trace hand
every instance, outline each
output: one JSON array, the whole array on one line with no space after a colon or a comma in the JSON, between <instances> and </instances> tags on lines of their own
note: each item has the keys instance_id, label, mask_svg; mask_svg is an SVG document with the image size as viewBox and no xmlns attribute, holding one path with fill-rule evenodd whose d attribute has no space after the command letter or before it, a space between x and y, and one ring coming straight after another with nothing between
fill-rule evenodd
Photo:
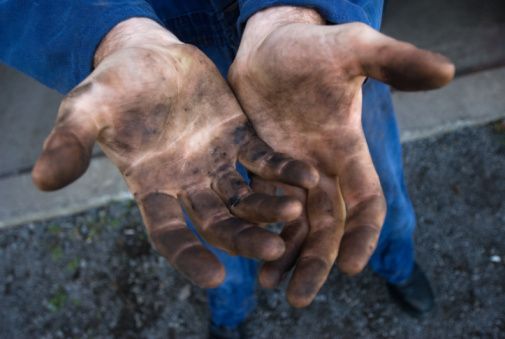
<instances>
[{"instance_id":1,"label":"hand","mask_svg":"<svg viewBox=\"0 0 505 339\"><path fill-rule=\"evenodd\" d=\"M321 174L320 185L308 191L305 216L288 224L281 235L286 241L287 250L282 258L264 265L260 273L260 283L267 288L278 284L283 274L297 263L287 291L288 301L294 306L302 307L310 303L324 282L335 260L342 271L351 275L360 272L367 263L376 245L386 212L386 206L379 180L370 156L361 123L362 84L368 75L401 90L424 90L443 86L453 78L454 67L445 57L418 49L409 44L392 39L361 23L325 26L322 18L314 10L292 7L274 7L254 14L247 23L238 53L229 73L229 81L239 101L260 137L273 148L313 164Z\"/></svg>"},{"instance_id":2,"label":"hand","mask_svg":"<svg viewBox=\"0 0 505 339\"><path fill-rule=\"evenodd\" d=\"M231 91L211 62L196 48L182 43L156 23L147 19L134 18L118 24L105 38L95 54L95 70L62 101L55 128L45 142L43 152L33 170L33 180L42 190L53 190L67 185L85 172L88 166L94 142L98 141L103 151L118 167L140 207L151 241L159 252L175 267L195 283L203 287L215 287L224 280L224 268L215 256L205 248L185 224L180 203L198 228L199 232L209 243L232 254L268 260L279 258L284 253L284 243L279 236L242 219L254 222L288 221L297 217L302 211L301 203L290 197L276 197L251 192L235 169L236 160L243 160L249 170L264 178L278 180L305 187L313 187L318 181L317 171L309 165L274 152L254 135Z\"/></svg>"}]
</instances>

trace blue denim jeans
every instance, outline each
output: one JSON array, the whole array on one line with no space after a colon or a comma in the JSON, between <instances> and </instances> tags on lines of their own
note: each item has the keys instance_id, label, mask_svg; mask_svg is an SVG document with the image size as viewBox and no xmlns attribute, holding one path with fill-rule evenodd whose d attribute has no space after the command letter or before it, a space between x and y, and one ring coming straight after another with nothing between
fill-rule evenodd
<instances>
[{"instance_id":1,"label":"blue denim jeans","mask_svg":"<svg viewBox=\"0 0 505 339\"><path fill-rule=\"evenodd\" d=\"M415 215L404 183L400 140L389 87L370 78L363 86L363 126L374 164L380 178L387 202L387 214L377 247L370 261L371 269L391 283L398 283L408 278L412 271L414 260L413 234L415 226ZM225 1L227 7L221 11L209 3L207 9L200 11L193 10L190 14L179 13L171 18L160 16L166 23L167 27L183 41L196 45L211 58L225 77L238 47L239 39L235 26L237 15L236 9ZM233 257L208 245L226 267L226 277L224 283L217 288L208 290L208 295L212 321L217 325L234 327L246 318L255 307L256 274L258 265L256 261L240 257ZM247 178L247 172L238 164L239 171Z\"/></svg>"}]
</instances>

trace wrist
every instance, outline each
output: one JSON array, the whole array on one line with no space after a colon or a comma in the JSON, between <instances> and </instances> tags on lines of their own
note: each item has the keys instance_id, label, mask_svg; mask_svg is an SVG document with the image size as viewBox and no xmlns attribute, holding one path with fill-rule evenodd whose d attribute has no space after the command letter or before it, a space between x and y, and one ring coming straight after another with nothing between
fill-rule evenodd
<instances>
[{"instance_id":1,"label":"wrist","mask_svg":"<svg viewBox=\"0 0 505 339\"><path fill-rule=\"evenodd\" d=\"M154 21L146 18L131 18L118 24L103 38L94 55L94 66L96 67L103 59L121 49L137 47L148 48L178 44L183 44L177 37Z\"/></svg>"},{"instance_id":2,"label":"wrist","mask_svg":"<svg viewBox=\"0 0 505 339\"><path fill-rule=\"evenodd\" d=\"M242 41L240 46L242 50L255 50L269 34L286 25L298 23L303 24L311 24L322 25L326 23L323 17L314 9L304 7L286 6L275 6L260 11L251 16L247 22L243 35Z\"/></svg>"}]
</instances>

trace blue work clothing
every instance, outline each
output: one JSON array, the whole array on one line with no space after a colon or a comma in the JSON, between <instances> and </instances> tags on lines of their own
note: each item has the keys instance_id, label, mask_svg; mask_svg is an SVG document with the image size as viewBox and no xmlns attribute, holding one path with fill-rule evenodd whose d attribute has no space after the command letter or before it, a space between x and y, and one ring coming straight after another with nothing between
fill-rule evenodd
<instances>
[{"instance_id":1,"label":"blue work clothing","mask_svg":"<svg viewBox=\"0 0 505 339\"><path fill-rule=\"evenodd\" d=\"M42 0L38 1L16 0L2 0L0 4L0 61L25 73L51 88L65 94L85 78L92 70L94 52L102 39L110 29L120 22L132 17L146 17L163 24L184 42L192 43L200 47L204 45L236 49L238 45L237 27L242 28L249 17L259 10L276 5L301 5L316 8L324 15L329 22L340 23L359 21L378 27L382 11L382 0L240 0L165 0Z\"/></svg>"},{"instance_id":2,"label":"blue work clothing","mask_svg":"<svg viewBox=\"0 0 505 339\"><path fill-rule=\"evenodd\" d=\"M73 1L55 0L29 1L5 0L0 2L0 60L62 93L67 93L91 72L94 52L105 34L118 23L132 17L144 17L152 19L165 26L184 42L196 45L214 61L224 76L239 46L241 32L248 18L259 10L276 5L295 5L316 8L329 23L338 24L359 21L379 29L384 2L380 0L151 0L77 0ZM388 211L378 246L370 262L372 269L387 280L394 283L403 281L411 274L414 260L413 235L415 224L415 216L404 184L400 143L395 116L388 87L380 82L369 79L363 88L363 126L373 160L386 196ZM209 290L209 302L213 322L217 325L237 326L255 307L255 296L257 264L254 260L230 256L219 250L211 248L223 263L227 272L225 281L220 287ZM247 177L245 170L239 164L239 170Z\"/></svg>"},{"instance_id":3,"label":"blue work clothing","mask_svg":"<svg viewBox=\"0 0 505 339\"><path fill-rule=\"evenodd\" d=\"M391 283L400 283L407 279L412 272L414 261L414 249L413 236L415 228L415 213L405 185L402 160L402 153L398 129L389 86L369 78L363 87L362 124L374 165L380 179L387 203L387 211L385 220L376 249L369 263L374 271Z\"/></svg>"}]
</instances>

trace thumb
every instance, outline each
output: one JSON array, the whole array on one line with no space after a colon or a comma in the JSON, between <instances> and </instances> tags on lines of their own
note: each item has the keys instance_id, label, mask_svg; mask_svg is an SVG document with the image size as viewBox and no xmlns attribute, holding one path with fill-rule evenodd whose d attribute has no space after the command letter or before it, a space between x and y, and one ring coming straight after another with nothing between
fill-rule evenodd
<instances>
[{"instance_id":1,"label":"thumb","mask_svg":"<svg viewBox=\"0 0 505 339\"><path fill-rule=\"evenodd\" d=\"M43 150L32 171L32 178L35 185L40 189L44 191L50 191L59 189L69 184L79 178L87 169L89 165L93 147L98 133L98 129L94 124L92 119L87 119L87 116L81 112L62 110L66 106L63 102L60 108L60 113L67 112L63 114L59 114L59 121L44 143Z\"/></svg>"},{"instance_id":2,"label":"thumb","mask_svg":"<svg viewBox=\"0 0 505 339\"><path fill-rule=\"evenodd\" d=\"M369 29L363 42L357 51L359 60L362 70L364 76L368 76L388 84L399 90L409 91L434 89L444 86L453 79L455 71L455 67L453 63L443 55L420 49L411 44L399 41L382 34L372 29Z\"/></svg>"}]
</instances>

